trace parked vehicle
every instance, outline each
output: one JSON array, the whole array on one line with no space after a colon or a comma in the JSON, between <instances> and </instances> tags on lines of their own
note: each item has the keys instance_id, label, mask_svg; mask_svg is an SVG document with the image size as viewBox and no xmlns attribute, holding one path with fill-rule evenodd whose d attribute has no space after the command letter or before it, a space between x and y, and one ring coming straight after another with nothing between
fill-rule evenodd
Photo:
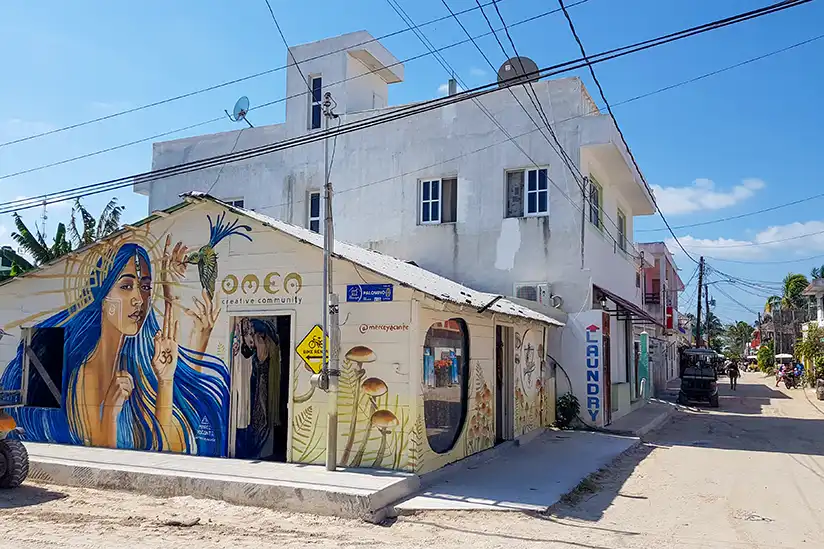
<instances>
[{"instance_id":1,"label":"parked vehicle","mask_svg":"<svg viewBox=\"0 0 824 549\"><path fill-rule=\"evenodd\" d=\"M719 408L719 397L717 385L718 373L716 367L717 355L714 350L703 348L688 348L683 351L681 357L681 384L678 397L678 404L686 404L692 401L706 402L712 407Z\"/></svg>"},{"instance_id":2,"label":"parked vehicle","mask_svg":"<svg viewBox=\"0 0 824 549\"><path fill-rule=\"evenodd\" d=\"M797 383L797 379L795 379L795 369L793 361L793 356L791 354L783 353L775 355L776 387L783 381L787 389L794 388Z\"/></svg>"},{"instance_id":3,"label":"parked vehicle","mask_svg":"<svg viewBox=\"0 0 824 549\"><path fill-rule=\"evenodd\" d=\"M0 489L16 488L27 478L29 470L29 461L27 451L20 440L9 438L9 435L19 432L14 419L0 408Z\"/></svg>"}]
</instances>

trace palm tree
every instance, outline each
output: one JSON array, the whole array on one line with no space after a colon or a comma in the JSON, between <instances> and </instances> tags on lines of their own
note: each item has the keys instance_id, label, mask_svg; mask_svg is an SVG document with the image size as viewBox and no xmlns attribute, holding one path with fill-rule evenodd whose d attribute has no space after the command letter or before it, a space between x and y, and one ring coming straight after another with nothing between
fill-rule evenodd
<instances>
[{"instance_id":1,"label":"palm tree","mask_svg":"<svg viewBox=\"0 0 824 549\"><path fill-rule=\"evenodd\" d=\"M101 239L118 230L120 226L120 219L125 207L117 204L117 198L112 198L104 208L99 218L96 220L77 198L72 208L69 230L71 238L77 248L89 245L95 241ZM82 220L82 230L78 226L78 217Z\"/></svg>"},{"instance_id":2,"label":"palm tree","mask_svg":"<svg viewBox=\"0 0 824 549\"><path fill-rule=\"evenodd\" d=\"M737 355L741 355L746 347L746 344L751 341L752 335L754 328L746 322L742 321L737 322L726 327L726 335L729 345Z\"/></svg>"},{"instance_id":3,"label":"palm tree","mask_svg":"<svg viewBox=\"0 0 824 549\"><path fill-rule=\"evenodd\" d=\"M810 275L811 279L813 279L824 278L824 265L823 265L819 267L815 267L811 270Z\"/></svg>"},{"instance_id":4,"label":"palm tree","mask_svg":"<svg viewBox=\"0 0 824 549\"><path fill-rule=\"evenodd\" d=\"M40 265L53 260L71 251L72 247L70 242L66 239L66 226L62 223L58 224L53 243L51 245L47 244L45 235L37 225L35 225L35 232L32 233L17 213L13 213L13 216L17 232L13 232L11 236L18 244L20 248L34 259L35 264Z\"/></svg>"},{"instance_id":5,"label":"palm tree","mask_svg":"<svg viewBox=\"0 0 824 549\"><path fill-rule=\"evenodd\" d=\"M783 280L782 303L782 307L789 309L794 309L802 307L807 303L808 299L802 295L809 283L808 279L804 275L795 273L789 273Z\"/></svg>"}]
</instances>

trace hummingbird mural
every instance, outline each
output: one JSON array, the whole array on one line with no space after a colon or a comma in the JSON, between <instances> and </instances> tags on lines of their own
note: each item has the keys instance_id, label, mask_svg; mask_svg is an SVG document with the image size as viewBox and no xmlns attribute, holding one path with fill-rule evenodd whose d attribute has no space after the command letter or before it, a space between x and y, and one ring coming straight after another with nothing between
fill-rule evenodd
<instances>
[{"instance_id":1,"label":"hummingbird mural","mask_svg":"<svg viewBox=\"0 0 824 549\"><path fill-rule=\"evenodd\" d=\"M200 282L202 286L207 292L210 298L214 298L215 285L218 273L216 245L226 237L235 234L252 241L250 236L241 232L241 228L247 232L252 230L249 225L240 225L238 218L230 224L225 222L226 212L224 212L216 218L215 222L207 215L210 227L210 237L209 242L198 250L186 255L183 263L197 265Z\"/></svg>"}]
</instances>

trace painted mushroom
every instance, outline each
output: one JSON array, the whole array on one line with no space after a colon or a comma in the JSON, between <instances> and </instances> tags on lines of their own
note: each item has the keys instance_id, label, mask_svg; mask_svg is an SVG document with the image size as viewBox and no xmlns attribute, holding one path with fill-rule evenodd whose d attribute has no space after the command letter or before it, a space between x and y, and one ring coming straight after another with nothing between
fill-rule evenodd
<instances>
[{"instance_id":1,"label":"painted mushroom","mask_svg":"<svg viewBox=\"0 0 824 549\"><path fill-rule=\"evenodd\" d=\"M359 382L366 375L362 364L374 362L378 358L370 348L363 346L354 346L345 355L345 360L349 363L356 364L355 370L356 378L358 382L355 386L353 398L354 408L351 415L348 435L342 458L342 463L347 463L351 453L357 428L357 422L359 414L359 407L361 386ZM360 464L355 464L353 459L352 465L356 466Z\"/></svg>"},{"instance_id":2,"label":"painted mushroom","mask_svg":"<svg viewBox=\"0 0 824 549\"><path fill-rule=\"evenodd\" d=\"M378 410L371 415L370 422L371 426L375 426L381 434L381 442L377 452L375 460L373 464L374 467L379 467L384 459L386 448L386 444L388 433L400 424L397 418L390 410Z\"/></svg>"},{"instance_id":3,"label":"painted mushroom","mask_svg":"<svg viewBox=\"0 0 824 549\"><path fill-rule=\"evenodd\" d=\"M361 389L365 394L369 396L370 402L370 407L367 415L370 417L378 410L378 399L387 393L388 389L387 385L379 378L372 377L366 379L361 385ZM368 441L371 435L372 425L370 421L359 448L352 461L352 466L360 466Z\"/></svg>"}]
</instances>

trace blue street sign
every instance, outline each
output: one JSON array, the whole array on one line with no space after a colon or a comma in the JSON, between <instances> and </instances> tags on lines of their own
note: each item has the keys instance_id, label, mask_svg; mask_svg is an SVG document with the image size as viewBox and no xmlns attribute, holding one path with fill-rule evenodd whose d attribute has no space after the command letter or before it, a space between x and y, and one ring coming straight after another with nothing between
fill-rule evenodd
<instances>
[{"instance_id":1,"label":"blue street sign","mask_svg":"<svg viewBox=\"0 0 824 549\"><path fill-rule=\"evenodd\" d=\"M347 285L347 302L370 302L393 301L393 284L358 284L356 285Z\"/></svg>"}]
</instances>

